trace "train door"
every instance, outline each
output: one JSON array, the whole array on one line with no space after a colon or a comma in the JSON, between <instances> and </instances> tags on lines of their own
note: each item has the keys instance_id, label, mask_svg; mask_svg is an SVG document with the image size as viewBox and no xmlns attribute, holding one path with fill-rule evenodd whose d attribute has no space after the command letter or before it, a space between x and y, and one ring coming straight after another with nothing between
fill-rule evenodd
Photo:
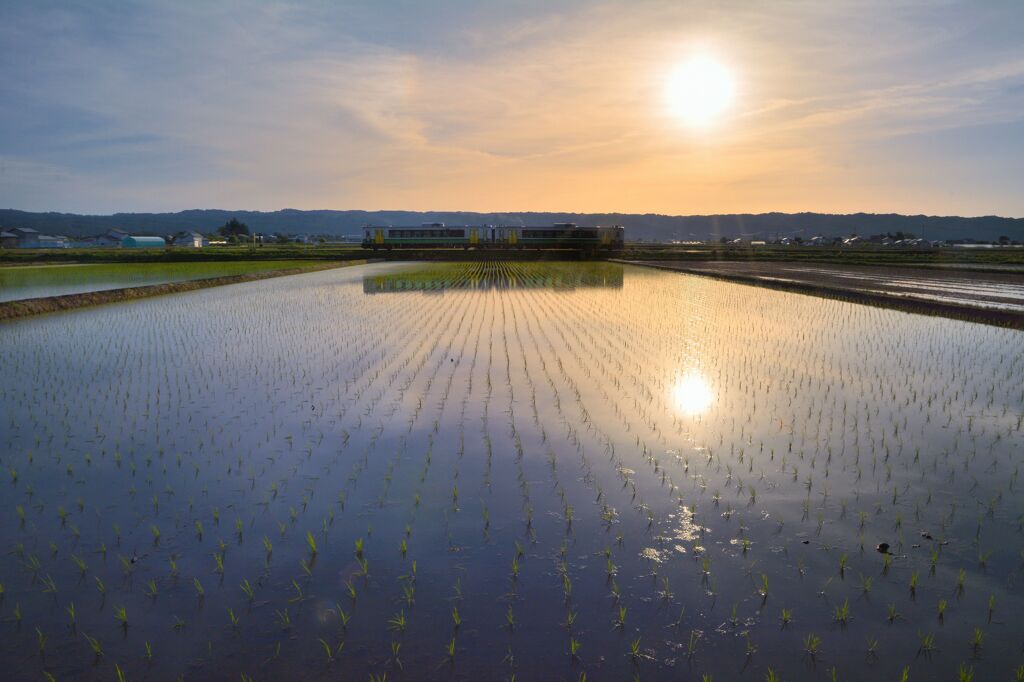
<instances>
[{"instance_id":1,"label":"train door","mask_svg":"<svg viewBox=\"0 0 1024 682\"><path fill-rule=\"evenodd\" d=\"M479 232L478 228L470 228L469 241L469 245L479 245Z\"/></svg>"},{"instance_id":2,"label":"train door","mask_svg":"<svg viewBox=\"0 0 1024 682\"><path fill-rule=\"evenodd\" d=\"M375 229L374 242L376 244L384 244L384 230L380 228Z\"/></svg>"},{"instance_id":3,"label":"train door","mask_svg":"<svg viewBox=\"0 0 1024 682\"><path fill-rule=\"evenodd\" d=\"M508 228L508 244L511 246L515 246L518 242L518 232L516 228Z\"/></svg>"}]
</instances>

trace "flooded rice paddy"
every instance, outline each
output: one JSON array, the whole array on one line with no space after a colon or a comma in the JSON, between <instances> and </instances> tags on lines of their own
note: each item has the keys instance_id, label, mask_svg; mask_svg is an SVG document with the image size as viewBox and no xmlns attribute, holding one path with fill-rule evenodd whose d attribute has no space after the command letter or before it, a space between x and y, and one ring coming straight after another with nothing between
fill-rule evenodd
<instances>
[{"instance_id":1,"label":"flooded rice paddy","mask_svg":"<svg viewBox=\"0 0 1024 682\"><path fill-rule=\"evenodd\" d=\"M860 292L988 309L1024 313L1024 274L1018 266L987 267L985 272L970 271L953 266L925 268L913 267L830 264L826 266L816 266L783 262L717 261L696 262L676 261L682 269L695 272L752 277L767 283L776 282L822 285Z\"/></svg>"},{"instance_id":2,"label":"flooded rice paddy","mask_svg":"<svg viewBox=\"0 0 1024 682\"><path fill-rule=\"evenodd\" d=\"M616 264L369 264L0 324L3 494L0 516L0 651L9 679L72 679L621 680L951 680L1018 680L1024 677L1021 627L1024 504L1018 476L1024 443L1024 333Z\"/></svg>"},{"instance_id":3,"label":"flooded rice paddy","mask_svg":"<svg viewBox=\"0 0 1024 682\"><path fill-rule=\"evenodd\" d=\"M307 266L317 262L307 260L275 261L144 263L77 264L33 266L0 267L0 302L80 293L234 275Z\"/></svg>"}]
</instances>

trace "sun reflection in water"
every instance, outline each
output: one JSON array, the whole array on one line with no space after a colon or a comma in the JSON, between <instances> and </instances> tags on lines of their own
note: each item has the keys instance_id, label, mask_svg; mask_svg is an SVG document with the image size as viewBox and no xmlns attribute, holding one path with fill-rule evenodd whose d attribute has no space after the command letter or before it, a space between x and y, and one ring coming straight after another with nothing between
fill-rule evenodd
<instances>
[{"instance_id":1,"label":"sun reflection in water","mask_svg":"<svg viewBox=\"0 0 1024 682\"><path fill-rule=\"evenodd\" d=\"M693 416L702 414L710 407L714 400L714 393L712 387L699 371L693 370L679 377L672 389L672 399L676 409L686 415Z\"/></svg>"}]
</instances>

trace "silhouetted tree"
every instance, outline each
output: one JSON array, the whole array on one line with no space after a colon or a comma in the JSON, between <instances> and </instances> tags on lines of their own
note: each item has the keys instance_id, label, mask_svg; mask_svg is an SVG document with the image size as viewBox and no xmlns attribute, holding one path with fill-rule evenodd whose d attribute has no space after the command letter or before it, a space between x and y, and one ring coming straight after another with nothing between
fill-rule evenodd
<instances>
[{"instance_id":1,"label":"silhouetted tree","mask_svg":"<svg viewBox=\"0 0 1024 682\"><path fill-rule=\"evenodd\" d=\"M218 233L222 236L227 237L245 235L249 235L250 234L248 226L233 217L220 228L218 229Z\"/></svg>"}]
</instances>

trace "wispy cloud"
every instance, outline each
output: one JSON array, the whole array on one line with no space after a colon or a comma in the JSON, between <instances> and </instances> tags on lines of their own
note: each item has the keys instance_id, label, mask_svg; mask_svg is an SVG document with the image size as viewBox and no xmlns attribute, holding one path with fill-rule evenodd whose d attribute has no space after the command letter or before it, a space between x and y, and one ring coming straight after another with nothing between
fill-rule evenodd
<instances>
[{"instance_id":1,"label":"wispy cloud","mask_svg":"<svg viewBox=\"0 0 1024 682\"><path fill-rule=\"evenodd\" d=\"M1008 27L1024 18L1024 7L954 2L922 5L853 2L721 3L472 3L453 0L440 3L160 3L32 4L0 7L0 151L8 175L0 187L0 204L36 209L113 210L177 209L193 206L619 210L679 212L817 209L913 210L885 167L907 168L909 154L934 162L953 131L987 126L998 136L1024 112L1024 49ZM662 97L663 80L674 62L696 51L711 51L737 71L739 94L735 110L713 130L696 135L667 116ZM992 184L989 172L1023 171L1024 140L1010 139L1000 146L981 145L970 159L959 145L947 161L976 170L978 185ZM949 198L948 182L972 181L968 172L951 172L935 183L934 205L919 210L1024 214L1024 199L1010 193L985 196L986 206ZM901 140L899 164L877 164L883 140ZM922 141L919 153L905 141L941 135L943 141ZM912 201L929 199L917 186Z\"/></svg>"}]
</instances>

